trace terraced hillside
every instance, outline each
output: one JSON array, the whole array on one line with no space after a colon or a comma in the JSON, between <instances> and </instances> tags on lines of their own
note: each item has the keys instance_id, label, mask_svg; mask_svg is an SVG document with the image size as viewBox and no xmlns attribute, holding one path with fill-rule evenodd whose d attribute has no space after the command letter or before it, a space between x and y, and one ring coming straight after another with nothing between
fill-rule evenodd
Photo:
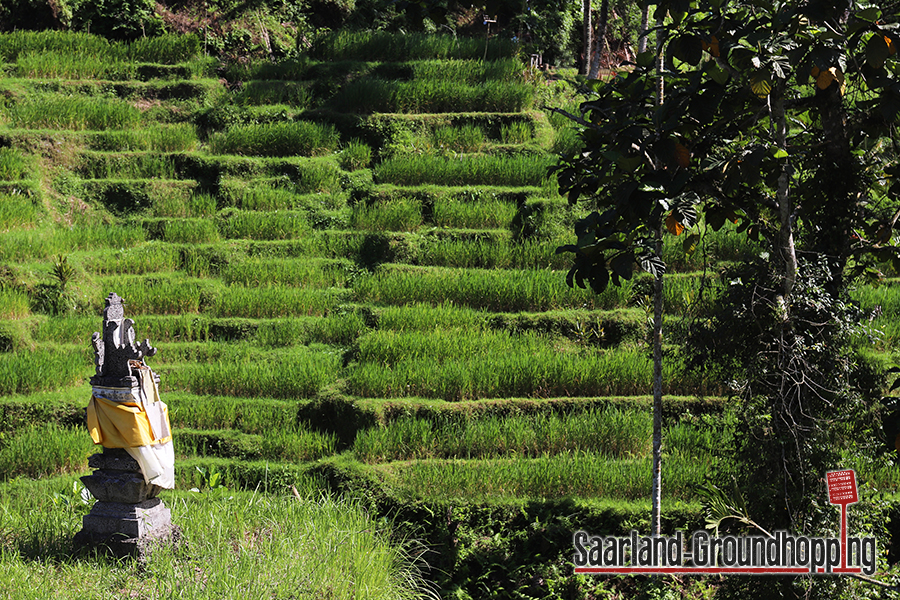
<instances>
[{"instance_id":1,"label":"terraced hillside","mask_svg":"<svg viewBox=\"0 0 900 600\"><path fill-rule=\"evenodd\" d=\"M600 582L570 576L571 531L579 526L617 534L648 523L651 358L646 344L650 286L641 277L598 296L565 284L568 257L555 254L578 215L559 195L547 170L576 140L564 119L541 110L546 104L576 101L572 85L528 69L503 42L408 35L335 34L294 60L221 66L204 56L198 39L181 35L116 46L92 36L46 33L0 36L0 400L0 507L0 547L17 547L13 537L41 546L9 512L33 505L62 515L45 542L60 545L80 527L81 508L69 491L94 450L81 422L93 367L90 336L99 326L103 299L112 291L124 297L139 336L149 338L160 350L148 363L159 373L175 430L179 489L168 496L190 511L213 483L275 497L333 492L350 496L429 549L419 561L425 576L447 595L478 597L484 586L539 596L587 593ZM678 346L687 322L704 314L703 286L719 285L710 266L755 251L740 235L724 232L707 235L696 253L686 256L679 242L665 250L673 276L667 278L666 447L662 500L667 527L692 527L703 520L695 486L710 474L732 430L723 399L725 384L682 374ZM896 485L889 474L878 474L882 486Z\"/></svg>"}]
</instances>

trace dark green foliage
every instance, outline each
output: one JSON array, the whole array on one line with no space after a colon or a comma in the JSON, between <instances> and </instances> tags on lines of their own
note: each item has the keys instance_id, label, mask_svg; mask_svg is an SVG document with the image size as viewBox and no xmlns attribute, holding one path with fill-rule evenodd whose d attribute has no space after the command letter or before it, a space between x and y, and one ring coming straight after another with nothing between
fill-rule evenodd
<instances>
[{"instance_id":1,"label":"dark green foliage","mask_svg":"<svg viewBox=\"0 0 900 600\"><path fill-rule=\"evenodd\" d=\"M73 12L73 23L78 28L116 40L135 40L141 37L160 35L163 31L163 21L156 13L155 4L150 0L91 0L93 1L79 3Z\"/></svg>"}]
</instances>

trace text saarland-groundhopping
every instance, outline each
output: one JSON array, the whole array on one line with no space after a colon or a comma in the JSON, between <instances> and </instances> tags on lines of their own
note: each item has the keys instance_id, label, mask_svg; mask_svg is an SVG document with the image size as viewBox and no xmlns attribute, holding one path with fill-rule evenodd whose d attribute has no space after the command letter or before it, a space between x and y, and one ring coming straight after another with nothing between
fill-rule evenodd
<instances>
[{"instance_id":1,"label":"text saarland-groundhopping","mask_svg":"<svg viewBox=\"0 0 900 600\"><path fill-rule=\"evenodd\" d=\"M642 536L635 529L627 536L598 536L579 529L573 536L575 574L727 574L770 575L809 574L813 575L858 574L872 575L876 572L877 550L876 537L848 537L847 532L847 506L858 501L855 472L848 469L826 473L830 503L841 506L841 533L840 538L795 536L786 531L777 531L771 536L715 536L706 531L696 531L688 538L680 530L673 536Z\"/></svg>"}]
</instances>

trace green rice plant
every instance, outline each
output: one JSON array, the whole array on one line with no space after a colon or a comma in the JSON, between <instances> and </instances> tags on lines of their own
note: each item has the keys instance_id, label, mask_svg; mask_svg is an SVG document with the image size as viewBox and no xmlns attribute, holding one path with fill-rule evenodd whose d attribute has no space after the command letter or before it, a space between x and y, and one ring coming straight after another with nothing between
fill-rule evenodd
<instances>
[{"instance_id":1,"label":"green rice plant","mask_svg":"<svg viewBox=\"0 0 900 600\"><path fill-rule=\"evenodd\" d=\"M564 273L547 270L530 270L519 272L473 269L405 268L383 268L372 275L355 279L353 288L355 296L362 302L378 302L391 305L401 305L418 302L438 305L450 300L458 305L498 312L537 311L576 307L592 309L609 309L627 306L630 299L632 282L627 282L621 287L611 286L601 294L566 286Z\"/></svg>"},{"instance_id":2,"label":"green rice plant","mask_svg":"<svg viewBox=\"0 0 900 600\"><path fill-rule=\"evenodd\" d=\"M29 98L6 107L5 112L9 125L16 128L37 129L96 130L121 129L133 129L138 127L141 121L141 112L130 104L120 100L98 98L72 97L39 97Z\"/></svg>"},{"instance_id":3,"label":"green rice plant","mask_svg":"<svg viewBox=\"0 0 900 600\"><path fill-rule=\"evenodd\" d=\"M332 310L340 302L340 295L327 290L273 287L258 288L238 286L229 286L217 296L213 308L213 314L220 317L273 318L287 316L307 316L314 315L321 316Z\"/></svg>"},{"instance_id":4,"label":"green rice plant","mask_svg":"<svg viewBox=\"0 0 900 600\"><path fill-rule=\"evenodd\" d=\"M354 113L388 112L395 113L445 113L468 112L518 112L529 109L534 101L534 88L529 84L516 82L491 81L478 85L460 84L452 80L436 79L427 79L408 81L385 81L377 79L362 78L346 84L329 102L335 110Z\"/></svg>"},{"instance_id":5,"label":"green rice plant","mask_svg":"<svg viewBox=\"0 0 900 600\"><path fill-rule=\"evenodd\" d=\"M477 38L469 38L446 35L432 35L412 32L392 33L381 31L352 31L348 29L340 29L317 40L310 52L311 56L334 61L340 60L395 61L406 61L432 59L482 59L486 56L490 59L511 58L515 53L515 46L511 41L498 37L488 40Z\"/></svg>"},{"instance_id":6,"label":"green rice plant","mask_svg":"<svg viewBox=\"0 0 900 600\"><path fill-rule=\"evenodd\" d=\"M22 319L26 317L30 314L30 298L26 292L18 289L8 289L0 286L0 319Z\"/></svg>"},{"instance_id":7,"label":"green rice plant","mask_svg":"<svg viewBox=\"0 0 900 600\"><path fill-rule=\"evenodd\" d=\"M99 321L95 315L91 316L67 314L39 320L35 323L33 336L36 342L51 342L55 344L71 344L78 345L83 343L85 338L85 332L97 330Z\"/></svg>"},{"instance_id":8,"label":"green rice plant","mask_svg":"<svg viewBox=\"0 0 900 600\"><path fill-rule=\"evenodd\" d=\"M26 227L34 224L37 218L38 212L32 199L23 194L0 194L0 231Z\"/></svg>"},{"instance_id":9,"label":"green rice plant","mask_svg":"<svg viewBox=\"0 0 900 600\"><path fill-rule=\"evenodd\" d=\"M352 141L345 145L340 154L340 162L341 168L347 171L354 171L360 169L367 168L371 162L372 154L371 147L364 143L357 141Z\"/></svg>"},{"instance_id":10,"label":"green rice plant","mask_svg":"<svg viewBox=\"0 0 900 600\"><path fill-rule=\"evenodd\" d=\"M380 329L395 331L429 331L441 329L450 330L462 329L473 332L484 328L486 321L485 312L462 306L457 306L451 300L434 306L418 303L394 307L386 307L378 311L378 325Z\"/></svg>"},{"instance_id":11,"label":"green rice plant","mask_svg":"<svg viewBox=\"0 0 900 600\"><path fill-rule=\"evenodd\" d=\"M43 425L24 429L15 433L0 446L0 480L6 480L19 476L24 476L33 478L70 472L84 471L87 467L87 458L96 451L93 442L84 428L64 428L53 422Z\"/></svg>"},{"instance_id":12,"label":"green rice plant","mask_svg":"<svg viewBox=\"0 0 900 600\"><path fill-rule=\"evenodd\" d=\"M139 62L173 64L189 61L198 57L203 49L200 38L194 34L167 34L163 35L139 38L127 43L127 54L131 60Z\"/></svg>"},{"instance_id":13,"label":"green rice plant","mask_svg":"<svg viewBox=\"0 0 900 600\"><path fill-rule=\"evenodd\" d=\"M537 457L577 451L603 454L612 459L641 457L649 455L653 420L643 411L624 410L608 407L565 415L521 415L502 417L448 419L435 421L410 417L401 418L382 426L358 432L352 448L361 460L371 462L433 458L457 458L478 459L508 456Z\"/></svg>"},{"instance_id":14,"label":"green rice plant","mask_svg":"<svg viewBox=\"0 0 900 600\"><path fill-rule=\"evenodd\" d=\"M173 427L200 429L219 429L234 430L252 434L262 434L299 431L297 424L298 404L294 401L255 398L251 399L222 396L195 395L183 392L173 392L166 395L166 401L169 408L170 418Z\"/></svg>"},{"instance_id":15,"label":"green rice plant","mask_svg":"<svg viewBox=\"0 0 900 600\"><path fill-rule=\"evenodd\" d=\"M166 385L176 389L185 389L197 394L213 394L244 397L291 398L311 398L323 387L334 382L340 370L341 358L336 353L314 352L302 347L288 352L274 353L263 360L260 356L254 360L236 361L232 360L208 362L201 364L190 364L168 373Z\"/></svg>"},{"instance_id":16,"label":"green rice plant","mask_svg":"<svg viewBox=\"0 0 900 600\"><path fill-rule=\"evenodd\" d=\"M126 274L137 275L150 273L174 271L180 268L182 260L181 250L177 246L159 241L151 241L137 246L93 254L87 257L84 262L85 267L91 272L98 275Z\"/></svg>"},{"instance_id":17,"label":"green rice plant","mask_svg":"<svg viewBox=\"0 0 900 600\"><path fill-rule=\"evenodd\" d=\"M165 222L163 239L169 243L199 244L219 241L219 230L211 219L197 218L191 219L170 219Z\"/></svg>"},{"instance_id":18,"label":"green rice plant","mask_svg":"<svg viewBox=\"0 0 900 600\"><path fill-rule=\"evenodd\" d=\"M518 121L508 124L502 125L500 133L502 143L507 144L524 144L530 141L534 136L534 131L531 123L522 121Z\"/></svg>"},{"instance_id":19,"label":"green rice plant","mask_svg":"<svg viewBox=\"0 0 900 600\"><path fill-rule=\"evenodd\" d=\"M521 61L516 58L505 58L498 60L484 61L480 59L458 60L430 60L418 61L409 63L412 69L414 79L441 79L470 84L482 84L493 81L516 82L522 82L524 70Z\"/></svg>"},{"instance_id":20,"label":"green rice plant","mask_svg":"<svg viewBox=\"0 0 900 600\"><path fill-rule=\"evenodd\" d=\"M31 170L30 161L15 148L0 148L0 181L11 181L25 179L30 176Z\"/></svg>"},{"instance_id":21,"label":"green rice plant","mask_svg":"<svg viewBox=\"0 0 900 600\"><path fill-rule=\"evenodd\" d=\"M246 261L231 263L222 270L221 277L226 284L248 286L276 286L297 287L321 289L333 287L342 287L345 280L347 271L350 265L349 261L340 261L316 259L251 259Z\"/></svg>"},{"instance_id":22,"label":"green rice plant","mask_svg":"<svg viewBox=\"0 0 900 600\"><path fill-rule=\"evenodd\" d=\"M152 212L155 217L180 217L184 218L199 217L209 217L215 215L217 210L216 198L209 194L194 192L186 201L182 198L175 195L161 195L154 199Z\"/></svg>"},{"instance_id":23,"label":"green rice plant","mask_svg":"<svg viewBox=\"0 0 900 600\"><path fill-rule=\"evenodd\" d=\"M447 126L435 129L432 134L432 142L435 147L448 151L467 153L471 153L480 151L486 142L484 133L481 128L473 124L467 124L460 127Z\"/></svg>"},{"instance_id":24,"label":"green rice plant","mask_svg":"<svg viewBox=\"0 0 900 600\"><path fill-rule=\"evenodd\" d=\"M28 259L44 259L77 250L105 248L124 248L136 245L145 240L145 231L138 225L107 225L97 224L74 226L70 228L13 229L0 236L0 260L20 261Z\"/></svg>"},{"instance_id":25,"label":"green rice plant","mask_svg":"<svg viewBox=\"0 0 900 600\"><path fill-rule=\"evenodd\" d=\"M419 264L446 267L487 269L502 268L524 269L547 268L559 270L568 269L571 265L571 257L564 254L556 254L555 250L564 242L549 240L526 240L515 242L504 240L493 240L437 239L423 246L419 259Z\"/></svg>"},{"instance_id":26,"label":"green rice plant","mask_svg":"<svg viewBox=\"0 0 900 600\"><path fill-rule=\"evenodd\" d=\"M93 179L139 180L144 179L176 179L178 175L175 159L170 155L146 152L130 153L109 153L85 152L80 155L80 163L77 168L77 172L84 178Z\"/></svg>"},{"instance_id":27,"label":"green rice plant","mask_svg":"<svg viewBox=\"0 0 900 600\"><path fill-rule=\"evenodd\" d=\"M375 180L380 183L392 183L396 185L412 185L435 184L448 186L455 185L478 185L539 186L544 184L547 178L547 169L556 162L556 157L546 156L495 156L467 155L455 157L419 156L404 156L391 158L383 162L374 169Z\"/></svg>"},{"instance_id":28,"label":"green rice plant","mask_svg":"<svg viewBox=\"0 0 900 600\"><path fill-rule=\"evenodd\" d=\"M222 289L221 285L206 279L193 279L177 274L156 273L149 276L112 276L103 278L101 287L102 291L101 298L113 292L119 293L125 300L129 314L135 315L148 314L173 314L196 313L209 304Z\"/></svg>"},{"instance_id":29,"label":"green rice plant","mask_svg":"<svg viewBox=\"0 0 900 600\"><path fill-rule=\"evenodd\" d=\"M557 130L554 135L554 139L551 151L556 155L571 156L578 152L582 146L582 141L578 131L570 127Z\"/></svg>"},{"instance_id":30,"label":"green rice plant","mask_svg":"<svg viewBox=\"0 0 900 600\"><path fill-rule=\"evenodd\" d=\"M359 203L353 206L350 219L350 226L354 229L366 231L416 231L422 223L422 206L416 199L401 199L393 202L379 203L369 206L363 203Z\"/></svg>"},{"instance_id":31,"label":"green rice plant","mask_svg":"<svg viewBox=\"0 0 900 600\"><path fill-rule=\"evenodd\" d=\"M568 452L557 455L530 459L456 460L429 460L375 467L385 476L387 483L404 497L435 499L465 498L469 502L507 498L557 499L567 497L613 498L625 500L636 500L645 497L650 483L650 458L613 460L602 454ZM713 467L714 461L679 460L673 457L663 472L663 500L696 500L696 482L703 480Z\"/></svg>"},{"instance_id":32,"label":"green rice plant","mask_svg":"<svg viewBox=\"0 0 900 600\"><path fill-rule=\"evenodd\" d=\"M339 135L333 126L301 121L287 123L273 123L257 125L240 125L229 128L226 132L214 135L209 141L211 152L215 154L235 154L257 156L314 156L328 154L336 150L339 145Z\"/></svg>"},{"instance_id":33,"label":"green rice plant","mask_svg":"<svg viewBox=\"0 0 900 600\"><path fill-rule=\"evenodd\" d=\"M42 391L66 388L83 381L91 374L93 360L89 348L80 348L76 350L54 350L40 349L0 354L0 395L27 394Z\"/></svg>"},{"instance_id":34,"label":"green rice plant","mask_svg":"<svg viewBox=\"0 0 900 600\"><path fill-rule=\"evenodd\" d=\"M311 108L314 102L314 98L310 82L278 81L247 81L238 89L231 94L231 101L237 105L286 105L296 108Z\"/></svg>"},{"instance_id":35,"label":"green rice plant","mask_svg":"<svg viewBox=\"0 0 900 600\"><path fill-rule=\"evenodd\" d=\"M337 440L334 434L325 434L318 432L287 432L282 431L268 433L262 437L262 456L267 459L294 463L298 462L315 460L335 454L337 447Z\"/></svg>"},{"instance_id":36,"label":"green rice plant","mask_svg":"<svg viewBox=\"0 0 900 600\"><path fill-rule=\"evenodd\" d=\"M235 239L235 238L261 240L290 239L298 238L309 233L310 229L305 213L288 211L265 212L257 211L234 211L224 215L219 227L224 238Z\"/></svg>"},{"instance_id":37,"label":"green rice plant","mask_svg":"<svg viewBox=\"0 0 900 600\"><path fill-rule=\"evenodd\" d=\"M348 345L356 341L367 329L366 323L362 316L355 312L350 312L310 318L296 317L264 321L259 326L256 333L256 342L261 345L272 347L281 347L302 344L318 343L338 345Z\"/></svg>"},{"instance_id":38,"label":"green rice plant","mask_svg":"<svg viewBox=\"0 0 900 600\"><path fill-rule=\"evenodd\" d=\"M219 198L222 205L238 208L245 210L268 211L288 210L309 207L312 203L313 198L297 192L297 186L286 177L274 179L262 179L250 182L243 179L231 178L224 178L221 182L219 188Z\"/></svg>"},{"instance_id":39,"label":"green rice plant","mask_svg":"<svg viewBox=\"0 0 900 600\"><path fill-rule=\"evenodd\" d=\"M432 218L434 226L451 228L472 229L501 229L509 227L517 213L517 205L501 200L493 200L470 203L462 202L446 197L436 199L433 208Z\"/></svg>"},{"instance_id":40,"label":"green rice plant","mask_svg":"<svg viewBox=\"0 0 900 600\"><path fill-rule=\"evenodd\" d=\"M635 350L622 350L602 352L560 351L555 344L539 340L532 334L523 334L514 338L503 332L417 332L398 334L379 330L359 339L359 363L348 372L348 386L353 394L364 397L400 397L415 396L453 401L482 398L636 395L648 393L651 376L650 358ZM695 382L683 379L670 383L666 393L689 393ZM674 372L673 364L666 371Z\"/></svg>"},{"instance_id":41,"label":"green rice plant","mask_svg":"<svg viewBox=\"0 0 900 600\"><path fill-rule=\"evenodd\" d=\"M135 79L137 71L136 65L128 61L81 52L74 53L53 51L31 52L19 54L16 60L14 73L16 77L29 78L83 79L116 80L123 81Z\"/></svg>"},{"instance_id":42,"label":"green rice plant","mask_svg":"<svg viewBox=\"0 0 900 600\"><path fill-rule=\"evenodd\" d=\"M148 127L131 130L95 132L87 137L88 147L93 150L119 152L148 151L163 152L184 152L194 150L198 144L197 132L193 125L184 123L174 124L153 124Z\"/></svg>"},{"instance_id":43,"label":"green rice plant","mask_svg":"<svg viewBox=\"0 0 900 600\"><path fill-rule=\"evenodd\" d=\"M75 54L79 53L109 57L115 59L124 57L126 51L124 46L111 43L101 36L81 33L46 30L44 31L17 31L0 35L0 58L5 62L15 62L19 55L31 52L49 52Z\"/></svg>"}]
</instances>

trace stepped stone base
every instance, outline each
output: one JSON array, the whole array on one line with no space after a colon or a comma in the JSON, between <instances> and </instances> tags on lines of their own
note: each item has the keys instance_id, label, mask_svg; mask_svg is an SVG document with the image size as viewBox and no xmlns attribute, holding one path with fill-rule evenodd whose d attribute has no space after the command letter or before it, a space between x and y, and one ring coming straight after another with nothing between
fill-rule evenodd
<instances>
[{"instance_id":1,"label":"stepped stone base","mask_svg":"<svg viewBox=\"0 0 900 600\"><path fill-rule=\"evenodd\" d=\"M97 500L89 514L83 517L83 529L77 533L73 541L76 549L104 548L117 557L133 556L145 559L155 545L178 542L181 536L180 529L172 525L170 511L156 495L161 491L158 486L146 484L138 464L122 449L104 449L104 454L94 454L89 460L89 465L97 470L93 474L80 478Z\"/></svg>"}]
</instances>

